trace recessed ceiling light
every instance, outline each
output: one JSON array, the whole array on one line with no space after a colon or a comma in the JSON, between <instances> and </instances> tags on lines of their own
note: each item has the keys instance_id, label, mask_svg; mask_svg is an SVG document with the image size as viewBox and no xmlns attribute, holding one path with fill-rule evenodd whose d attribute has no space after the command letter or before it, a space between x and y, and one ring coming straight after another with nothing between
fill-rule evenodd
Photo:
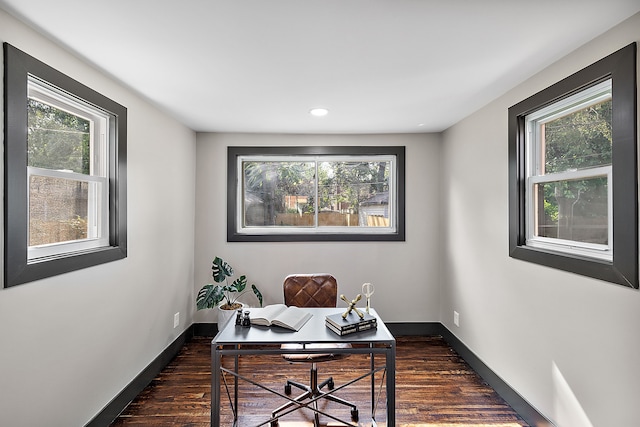
<instances>
[{"instance_id":1,"label":"recessed ceiling light","mask_svg":"<svg viewBox=\"0 0 640 427\"><path fill-rule=\"evenodd\" d=\"M324 108L314 108L309 111L311 115L318 117L320 117L324 116L328 114L328 110Z\"/></svg>"}]
</instances>

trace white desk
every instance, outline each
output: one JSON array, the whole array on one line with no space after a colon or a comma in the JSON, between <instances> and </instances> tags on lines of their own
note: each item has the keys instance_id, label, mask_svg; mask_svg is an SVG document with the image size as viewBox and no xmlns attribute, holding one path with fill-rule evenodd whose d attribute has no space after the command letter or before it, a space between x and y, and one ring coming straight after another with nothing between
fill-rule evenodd
<instances>
[{"instance_id":1,"label":"white desk","mask_svg":"<svg viewBox=\"0 0 640 427\"><path fill-rule=\"evenodd\" d=\"M367 376L371 376L372 422L375 426L374 384L375 380L374 358L376 354L383 354L385 358L384 370L386 370L385 383L387 400L386 405L386 427L395 427L395 364L396 348L395 339L373 309L370 313L378 318L378 329L341 336L330 331L325 325L325 315L344 312L342 308L307 308L314 316L297 332L277 327L268 327L252 326L248 328L236 326L233 318L216 336L212 342L212 382L211 427L220 427L220 389L222 372L226 372L234 376L234 426L237 422L238 394L238 379L247 381L238 372L238 356L250 354L317 353L326 353L326 350L299 349L287 351L281 349L279 345L287 343L303 344L320 343L337 343L366 344L366 346L360 345L349 348L331 350L335 353L371 354L371 369ZM235 367L233 371L222 368L221 361L222 355L231 355L235 357ZM288 400L294 400L272 389L265 389ZM298 405L311 408L308 403ZM264 424L268 425L271 420L267 418Z\"/></svg>"}]
</instances>

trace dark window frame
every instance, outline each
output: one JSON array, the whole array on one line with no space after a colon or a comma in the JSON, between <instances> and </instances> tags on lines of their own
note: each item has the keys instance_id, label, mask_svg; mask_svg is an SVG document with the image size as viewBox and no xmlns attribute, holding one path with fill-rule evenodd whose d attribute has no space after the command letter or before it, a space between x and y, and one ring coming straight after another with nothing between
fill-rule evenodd
<instances>
[{"instance_id":1,"label":"dark window frame","mask_svg":"<svg viewBox=\"0 0 640 427\"><path fill-rule=\"evenodd\" d=\"M4 234L4 286L9 287L125 258L127 254L126 193L127 118L127 109L121 105L25 53L9 44L4 42ZM110 145L109 211L110 215L109 246L83 252L69 253L35 262L28 262L27 257L28 210L27 203L27 79L29 75L39 78L115 116L115 120L110 124L113 141Z\"/></svg>"},{"instance_id":2,"label":"dark window frame","mask_svg":"<svg viewBox=\"0 0 640 427\"><path fill-rule=\"evenodd\" d=\"M305 242L318 241L405 241L405 146L311 146L305 147L294 146L290 147L228 147L227 172L227 242L288 242L301 241ZM319 156L362 155L396 155L397 209L398 222L395 232L391 233L330 233L273 233L263 234L259 232L253 233L237 233L237 198L238 178L237 161L238 157L249 155L308 155Z\"/></svg>"},{"instance_id":3,"label":"dark window frame","mask_svg":"<svg viewBox=\"0 0 640 427\"><path fill-rule=\"evenodd\" d=\"M638 289L638 203L637 172L637 123L636 42L625 47L511 107L508 114L509 148L509 253L511 257ZM610 78L612 83L613 116L612 120L613 156L613 261L611 262L526 246L525 194L526 190L526 175L525 116L535 111Z\"/></svg>"}]
</instances>

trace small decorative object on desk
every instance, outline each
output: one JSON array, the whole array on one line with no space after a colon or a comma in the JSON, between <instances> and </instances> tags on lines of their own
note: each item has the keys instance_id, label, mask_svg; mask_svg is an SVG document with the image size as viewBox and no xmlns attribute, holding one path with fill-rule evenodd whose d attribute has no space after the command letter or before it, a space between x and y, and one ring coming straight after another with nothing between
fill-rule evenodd
<instances>
[{"instance_id":1,"label":"small decorative object on desk","mask_svg":"<svg viewBox=\"0 0 640 427\"><path fill-rule=\"evenodd\" d=\"M365 295L366 299L366 313L370 313L370 301L371 297L374 293L374 288L373 284L369 283L364 283L362 286L362 293Z\"/></svg>"},{"instance_id":2,"label":"small decorative object on desk","mask_svg":"<svg viewBox=\"0 0 640 427\"><path fill-rule=\"evenodd\" d=\"M250 311L246 311L244 312L244 316L242 319L242 327L243 327L247 328L251 326Z\"/></svg>"},{"instance_id":3,"label":"small decorative object on desk","mask_svg":"<svg viewBox=\"0 0 640 427\"><path fill-rule=\"evenodd\" d=\"M330 330L339 335L344 335L378 328L377 327L377 318L369 314L364 313L362 318L354 313L350 313L344 318L342 314L339 313L326 316L325 320L325 324Z\"/></svg>"},{"instance_id":4,"label":"small decorative object on desk","mask_svg":"<svg viewBox=\"0 0 640 427\"><path fill-rule=\"evenodd\" d=\"M363 313L356 307L356 303L361 299L361 294L358 294L354 299L350 301L342 294L341 293L340 298L340 299L346 302L347 302L348 306L347 310L342 314L342 317L346 319L349 314L353 311L355 311L358 316L362 319L364 318L364 313Z\"/></svg>"}]
</instances>

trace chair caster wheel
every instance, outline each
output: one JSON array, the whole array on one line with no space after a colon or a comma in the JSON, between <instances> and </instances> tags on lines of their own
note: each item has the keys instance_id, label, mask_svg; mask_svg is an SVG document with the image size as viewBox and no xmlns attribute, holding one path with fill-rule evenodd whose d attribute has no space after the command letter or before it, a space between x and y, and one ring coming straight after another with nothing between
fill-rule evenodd
<instances>
[{"instance_id":1,"label":"chair caster wheel","mask_svg":"<svg viewBox=\"0 0 640 427\"><path fill-rule=\"evenodd\" d=\"M357 422L359 418L358 411L357 409L352 409L351 412L351 417L352 421L353 421Z\"/></svg>"},{"instance_id":2,"label":"chair caster wheel","mask_svg":"<svg viewBox=\"0 0 640 427\"><path fill-rule=\"evenodd\" d=\"M278 425L278 420L274 420L276 421L271 421L270 426L271 427L277 427Z\"/></svg>"},{"instance_id":3,"label":"chair caster wheel","mask_svg":"<svg viewBox=\"0 0 640 427\"><path fill-rule=\"evenodd\" d=\"M284 388L284 391L286 395L290 395L292 391L291 386L290 384L286 384ZM277 420L276 423L277 425Z\"/></svg>"},{"instance_id":4,"label":"chair caster wheel","mask_svg":"<svg viewBox=\"0 0 640 427\"><path fill-rule=\"evenodd\" d=\"M333 380L330 380L327 384L329 390L333 390L335 388L335 384L334 384Z\"/></svg>"}]
</instances>

